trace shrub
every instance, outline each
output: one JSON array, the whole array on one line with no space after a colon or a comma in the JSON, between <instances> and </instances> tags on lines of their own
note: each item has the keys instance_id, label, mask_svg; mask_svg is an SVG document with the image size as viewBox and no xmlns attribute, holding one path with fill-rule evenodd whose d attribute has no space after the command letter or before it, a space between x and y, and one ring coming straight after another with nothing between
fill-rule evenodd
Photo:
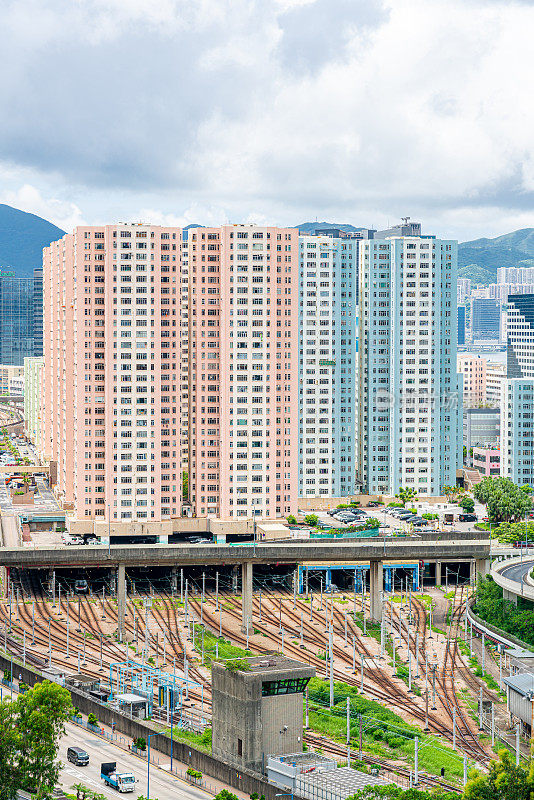
<instances>
[{"instance_id":1,"label":"shrub","mask_svg":"<svg viewBox=\"0 0 534 800\"><path fill-rule=\"evenodd\" d=\"M472 513L475 507L474 500L470 497L466 495L459 500L458 505L462 508L465 513Z\"/></svg>"},{"instance_id":2,"label":"shrub","mask_svg":"<svg viewBox=\"0 0 534 800\"><path fill-rule=\"evenodd\" d=\"M142 751L146 750L146 741L143 737L139 737L134 740L134 746L138 749Z\"/></svg>"},{"instance_id":3,"label":"shrub","mask_svg":"<svg viewBox=\"0 0 534 800\"><path fill-rule=\"evenodd\" d=\"M90 713L88 716L88 724L93 725L98 725L98 719L94 713Z\"/></svg>"},{"instance_id":4,"label":"shrub","mask_svg":"<svg viewBox=\"0 0 534 800\"><path fill-rule=\"evenodd\" d=\"M295 516L293 515L289 515L287 518L287 520L288 524L293 525L297 524L297 520Z\"/></svg>"},{"instance_id":5,"label":"shrub","mask_svg":"<svg viewBox=\"0 0 534 800\"><path fill-rule=\"evenodd\" d=\"M186 772L187 775L195 779L202 779L203 774L199 771L192 768L188 768Z\"/></svg>"},{"instance_id":6,"label":"shrub","mask_svg":"<svg viewBox=\"0 0 534 800\"><path fill-rule=\"evenodd\" d=\"M243 672L247 672L251 670L250 664L246 659L242 658L237 658L228 661L225 667L227 671L232 672L242 671Z\"/></svg>"},{"instance_id":7,"label":"shrub","mask_svg":"<svg viewBox=\"0 0 534 800\"><path fill-rule=\"evenodd\" d=\"M314 527L318 524L318 519L317 515L313 514L309 514L305 516L304 520L305 524L310 525L308 526Z\"/></svg>"}]
</instances>

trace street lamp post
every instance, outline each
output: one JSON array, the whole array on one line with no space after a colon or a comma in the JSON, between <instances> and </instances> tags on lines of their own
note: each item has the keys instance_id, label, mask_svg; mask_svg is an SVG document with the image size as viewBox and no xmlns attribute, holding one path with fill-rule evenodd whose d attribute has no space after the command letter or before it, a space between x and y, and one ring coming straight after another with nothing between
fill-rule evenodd
<instances>
[{"instance_id":1,"label":"street lamp post","mask_svg":"<svg viewBox=\"0 0 534 800\"><path fill-rule=\"evenodd\" d=\"M150 800L150 741L153 734L150 734L147 736L148 740L147 763L147 800Z\"/></svg>"}]
</instances>

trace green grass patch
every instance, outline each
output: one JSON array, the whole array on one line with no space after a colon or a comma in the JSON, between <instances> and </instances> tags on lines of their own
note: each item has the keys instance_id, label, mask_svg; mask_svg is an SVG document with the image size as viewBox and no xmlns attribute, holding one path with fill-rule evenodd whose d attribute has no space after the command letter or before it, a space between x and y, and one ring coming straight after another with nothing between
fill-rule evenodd
<instances>
[{"instance_id":1,"label":"green grass patch","mask_svg":"<svg viewBox=\"0 0 534 800\"><path fill-rule=\"evenodd\" d=\"M237 658L255 655L252 651L241 648L234 645L228 640L223 637L220 638L204 628L204 658L206 663L209 663L216 658L217 643L218 641L218 656L219 660L224 660L232 658ZM201 654L202 648L202 628L199 623L195 623L195 651Z\"/></svg>"},{"instance_id":2,"label":"green grass patch","mask_svg":"<svg viewBox=\"0 0 534 800\"><path fill-rule=\"evenodd\" d=\"M173 739L179 741L185 742L207 753L211 753L212 749L212 732L211 727L208 727L200 734L190 731L185 730L176 726L173 729ZM170 737L171 729L169 728L164 731L164 734Z\"/></svg>"},{"instance_id":3,"label":"green grass patch","mask_svg":"<svg viewBox=\"0 0 534 800\"><path fill-rule=\"evenodd\" d=\"M403 761L409 765L414 763L414 740L417 735L419 739L419 761L420 769L439 776L440 767L445 767L445 776L448 780L459 782L463 776L463 757L452 750L435 737L423 733L418 727L407 725L403 719L377 702L366 698L360 695L357 688L342 682L334 682L334 706L331 710L327 708L329 701L329 682L314 678L309 683L309 724L312 729L341 743L346 743L346 697L350 698L351 719L350 726L351 750L357 750L359 746L360 714L362 715L362 751L378 757Z\"/></svg>"},{"instance_id":4,"label":"green grass patch","mask_svg":"<svg viewBox=\"0 0 534 800\"><path fill-rule=\"evenodd\" d=\"M366 621L365 627L366 635L373 637L376 641L380 642L380 625L374 622ZM364 628L362 611L360 611L353 615L354 621L357 626L363 631Z\"/></svg>"}]
</instances>

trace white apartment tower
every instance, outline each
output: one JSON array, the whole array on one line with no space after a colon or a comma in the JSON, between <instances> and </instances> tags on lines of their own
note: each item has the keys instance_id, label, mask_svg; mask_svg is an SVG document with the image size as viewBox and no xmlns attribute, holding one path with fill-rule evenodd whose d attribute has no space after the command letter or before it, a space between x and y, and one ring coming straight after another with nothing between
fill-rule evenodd
<instances>
[{"instance_id":1,"label":"white apartment tower","mask_svg":"<svg viewBox=\"0 0 534 800\"><path fill-rule=\"evenodd\" d=\"M359 398L358 477L364 492L393 495L402 487L412 487L421 495L440 495L443 485L455 484L462 443L461 425L462 401L456 369L457 349L457 300L456 296L457 242L437 239L431 235L368 240L360 244L359 289Z\"/></svg>"},{"instance_id":2,"label":"white apartment tower","mask_svg":"<svg viewBox=\"0 0 534 800\"><path fill-rule=\"evenodd\" d=\"M324 235L300 236L299 296L299 496L304 497L342 497L353 493L355 476L357 333L357 260L359 241L353 238L337 238Z\"/></svg>"},{"instance_id":3,"label":"white apartment tower","mask_svg":"<svg viewBox=\"0 0 534 800\"><path fill-rule=\"evenodd\" d=\"M518 484L534 486L534 294L511 295L508 300L507 313L507 378L503 382L503 401L501 407L500 445L501 451L501 474Z\"/></svg>"}]
</instances>

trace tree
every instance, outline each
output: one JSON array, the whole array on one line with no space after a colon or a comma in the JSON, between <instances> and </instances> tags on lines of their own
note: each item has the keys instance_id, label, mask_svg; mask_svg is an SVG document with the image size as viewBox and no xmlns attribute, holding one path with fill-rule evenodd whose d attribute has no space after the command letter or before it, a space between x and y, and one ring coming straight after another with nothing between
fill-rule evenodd
<instances>
[{"instance_id":1,"label":"tree","mask_svg":"<svg viewBox=\"0 0 534 800\"><path fill-rule=\"evenodd\" d=\"M295 525L297 524L297 520L295 516L294 515L290 515L287 517L287 521L289 525Z\"/></svg>"},{"instance_id":2,"label":"tree","mask_svg":"<svg viewBox=\"0 0 534 800\"><path fill-rule=\"evenodd\" d=\"M464 790L464 800L470 800L516 800L529 800L534 790L534 766L532 762L528 771L520 766L516 766L509 751L504 749L499 752L499 759L491 761L488 773L484 774L474 770Z\"/></svg>"},{"instance_id":3,"label":"tree","mask_svg":"<svg viewBox=\"0 0 534 800\"><path fill-rule=\"evenodd\" d=\"M70 787L76 791L76 800L84 800L91 795L91 790L82 783L78 783Z\"/></svg>"},{"instance_id":4,"label":"tree","mask_svg":"<svg viewBox=\"0 0 534 800\"><path fill-rule=\"evenodd\" d=\"M71 788L76 790L76 800L107 800L106 796L87 787L83 784L79 783L72 786Z\"/></svg>"},{"instance_id":5,"label":"tree","mask_svg":"<svg viewBox=\"0 0 534 800\"><path fill-rule=\"evenodd\" d=\"M415 500L417 497L417 493L415 489L410 487L411 488L400 488L398 492L395 497L399 498L404 508L407 501Z\"/></svg>"},{"instance_id":6,"label":"tree","mask_svg":"<svg viewBox=\"0 0 534 800\"><path fill-rule=\"evenodd\" d=\"M305 516L304 520L305 524L310 525L308 526L314 527L318 524L318 519L317 515L313 514L309 514Z\"/></svg>"},{"instance_id":7,"label":"tree","mask_svg":"<svg viewBox=\"0 0 534 800\"><path fill-rule=\"evenodd\" d=\"M45 681L37 684L29 691L19 696L15 703L15 718L19 740L19 750L17 767L19 786L24 789L32 790L38 799L47 797L55 787L59 773L60 763L56 761L60 738L65 729L65 723L73 711L70 694L66 689L51 681Z\"/></svg>"},{"instance_id":8,"label":"tree","mask_svg":"<svg viewBox=\"0 0 534 800\"><path fill-rule=\"evenodd\" d=\"M388 785L367 787L358 791L357 793L347 798L346 800L449 800L451 794L443 790L437 789L430 791L413 788L405 790L398 786L392 784Z\"/></svg>"},{"instance_id":9,"label":"tree","mask_svg":"<svg viewBox=\"0 0 534 800\"><path fill-rule=\"evenodd\" d=\"M465 513L473 513L475 505L474 504L474 500L466 495L459 500L458 505L463 509Z\"/></svg>"},{"instance_id":10,"label":"tree","mask_svg":"<svg viewBox=\"0 0 534 800\"><path fill-rule=\"evenodd\" d=\"M15 718L15 703L5 699L0 705L0 800L12 800L16 795L19 784L17 777L17 771L19 738Z\"/></svg>"},{"instance_id":11,"label":"tree","mask_svg":"<svg viewBox=\"0 0 534 800\"><path fill-rule=\"evenodd\" d=\"M497 477L493 478L487 477L473 488L473 493L475 498L487 506L488 517L491 522L516 522L525 518L526 514L532 507L532 501L529 495L530 487L519 487L507 478Z\"/></svg>"},{"instance_id":12,"label":"tree","mask_svg":"<svg viewBox=\"0 0 534 800\"><path fill-rule=\"evenodd\" d=\"M463 492L463 488L455 485L453 486L442 486L442 493L447 496L448 503L454 503L457 499Z\"/></svg>"},{"instance_id":13,"label":"tree","mask_svg":"<svg viewBox=\"0 0 534 800\"><path fill-rule=\"evenodd\" d=\"M30 791L37 800L41 800L50 796L57 782L60 764L57 760L59 741L64 731L64 724L72 712L71 698L69 692L57 684L47 681L43 681L21 695L15 701L0 703L0 800L14 800L17 788Z\"/></svg>"}]
</instances>

